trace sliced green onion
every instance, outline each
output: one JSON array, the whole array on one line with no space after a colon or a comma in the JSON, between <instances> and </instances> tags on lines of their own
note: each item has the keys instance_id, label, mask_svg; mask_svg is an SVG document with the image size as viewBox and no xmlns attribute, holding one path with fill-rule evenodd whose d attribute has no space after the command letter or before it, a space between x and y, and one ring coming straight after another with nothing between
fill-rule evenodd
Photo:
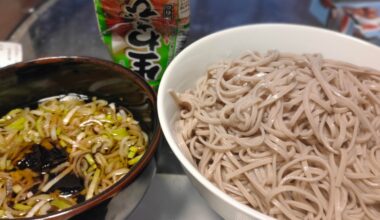
<instances>
[{"instance_id":1,"label":"sliced green onion","mask_svg":"<svg viewBox=\"0 0 380 220\"><path fill-rule=\"evenodd\" d=\"M26 118L25 117L21 117L19 118L10 124L5 127L8 129L18 130L19 131L24 129L24 123L26 122Z\"/></svg>"},{"instance_id":2,"label":"sliced green onion","mask_svg":"<svg viewBox=\"0 0 380 220\"><path fill-rule=\"evenodd\" d=\"M48 213L48 210L50 210L52 206L51 207L50 203L46 203L39 209L38 214L40 215L44 215Z\"/></svg>"},{"instance_id":3,"label":"sliced green onion","mask_svg":"<svg viewBox=\"0 0 380 220\"><path fill-rule=\"evenodd\" d=\"M130 160L131 159L135 157L136 153L137 152L130 151L127 156Z\"/></svg>"},{"instance_id":4,"label":"sliced green onion","mask_svg":"<svg viewBox=\"0 0 380 220\"><path fill-rule=\"evenodd\" d=\"M96 163L95 162L91 154L87 154L84 156L86 160L88 163L88 164L92 165Z\"/></svg>"},{"instance_id":5,"label":"sliced green onion","mask_svg":"<svg viewBox=\"0 0 380 220\"><path fill-rule=\"evenodd\" d=\"M107 178L114 177L127 174L129 171L129 169L127 168L122 168L115 170L110 173L105 177Z\"/></svg>"},{"instance_id":6,"label":"sliced green onion","mask_svg":"<svg viewBox=\"0 0 380 220\"><path fill-rule=\"evenodd\" d=\"M141 158L143 155L144 154L141 154L136 157L128 161L128 165L133 165L137 163Z\"/></svg>"},{"instance_id":7,"label":"sliced green onion","mask_svg":"<svg viewBox=\"0 0 380 220\"><path fill-rule=\"evenodd\" d=\"M95 163L87 169L87 173L88 171L89 173L97 169L98 167Z\"/></svg>"},{"instance_id":8,"label":"sliced green onion","mask_svg":"<svg viewBox=\"0 0 380 220\"><path fill-rule=\"evenodd\" d=\"M138 150L138 148L134 146L131 146L129 149L129 151L133 152L137 152Z\"/></svg>"},{"instance_id":9,"label":"sliced green onion","mask_svg":"<svg viewBox=\"0 0 380 220\"><path fill-rule=\"evenodd\" d=\"M17 203L12 207L15 209L21 211L27 211L31 209L33 207L19 203Z\"/></svg>"},{"instance_id":10,"label":"sliced green onion","mask_svg":"<svg viewBox=\"0 0 380 220\"><path fill-rule=\"evenodd\" d=\"M36 202L41 201L49 201L54 198L52 196L48 194L43 194L35 195L34 196L32 192L29 192L32 194L30 198L26 200L27 205L32 206L34 207L36 204ZM47 175L46 173L45 175Z\"/></svg>"},{"instance_id":11,"label":"sliced green onion","mask_svg":"<svg viewBox=\"0 0 380 220\"><path fill-rule=\"evenodd\" d=\"M110 121L113 121L112 115L108 114L107 116L106 114L106 119Z\"/></svg>"},{"instance_id":12,"label":"sliced green onion","mask_svg":"<svg viewBox=\"0 0 380 220\"><path fill-rule=\"evenodd\" d=\"M129 149L128 156L126 156L130 159L134 158L136 154L136 153L138 150L135 146L131 146Z\"/></svg>"},{"instance_id":13,"label":"sliced green onion","mask_svg":"<svg viewBox=\"0 0 380 220\"><path fill-rule=\"evenodd\" d=\"M42 124L41 126L42 122L42 117L39 117L36 122L36 127L38 132L41 137L44 137L44 132L42 128Z\"/></svg>"},{"instance_id":14,"label":"sliced green onion","mask_svg":"<svg viewBox=\"0 0 380 220\"><path fill-rule=\"evenodd\" d=\"M69 204L65 201L61 199L58 198L53 200L50 203L50 205L57 207L60 211L61 210L71 207L71 204Z\"/></svg>"},{"instance_id":15,"label":"sliced green onion","mask_svg":"<svg viewBox=\"0 0 380 220\"><path fill-rule=\"evenodd\" d=\"M30 217L34 216L37 212L44 204L48 202L49 201L43 200L40 201L34 205L26 215L26 217Z\"/></svg>"},{"instance_id":16,"label":"sliced green onion","mask_svg":"<svg viewBox=\"0 0 380 220\"><path fill-rule=\"evenodd\" d=\"M65 148L67 146L66 142L65 142L62 140L59 141L61 147Z\"/></svg>"},{"instance_id":17,"label":"sliced green onion","mask_svg":"<svg viewBox=\"0 0 380 220\"><path fill-rule=\"evenodd\" d=\"M5 170L6 169L6 165L7 157L5 154L4 156L0 158L0 170Z\"/></svg>"},{"instance_id":18,"label":"sliced green onion","mask_svg":"<svg viewBox=\"0 0 380 220\"><path fill-rule=\"evenodd\" d=\"M11 160L6 160L6 170L10 170L13 169L13 164L12 166Z\"/></svg>"},{"instance_id":19,"label":"sliced green onion","mask_svg":"<svg viewBox=\"0 0 380 220\"><path fill-rule=\"evenodd\" d=\"M100 174L100 170L98 169L97 169L94 174L88 190L85 198L87 200L93 197L93 195L95 191L96 187L98 184Z\"/></svg>"},{"instance_id":20,"label":"sliced green onion","mask_svg":"<svg viewBox=\"0 0 380 220\"><path fill-rule=\"evenodd\" d=\"M15 109L14 109L8 113L0 119L0 123L3 123L13 118L14 116L15 115L20 112L24 110L23 109L17 108Z\"/></svg>"},{"instance_id":21,"label":"sliced green onion","mask_svg":"<svg viewBox=\"0 0 380 220\"><path fill-rule=\"evenodd\" d=\"M58 136L60 135L62 131L60 127L59 126L56 130L57 137Z\"/></svg>"},{"instance_id":22,"label":"sliced green onion","mask_svg":"<svg viewBox=\"0 0 380 220\"><path fill-rule=\"evenodd\" d=\"M22 187L18 184L13 186L12 187L13 192L17 194L18 193L22 190Z\"/></svg>"},{"instance_id":23,"label":"sliced green onion","mask_svg":"<svg viewBox=\"0 0 380 220\"><path fill-rule=\"evenodd\" d=\"M74 145L77 143L69 137L63 134L61 134L60 136L59 134L59 139L60 139L66 142L67 143L72 144L70 145Z\"/></svg>"},{"instance_id":24,"label":"sliced green onion","mask_svg":"<svg viewBox=\"0 0 380 220\"><path fill-rule=\"evenodd\" d=\"M10 116L18 113L23 111L23 109L19 108L15 108L17 109L14 109L9 112L8 113L6 116Z\"/></svg>"},{"instance_id":25,"label":"sliced green onion","mask_svg":"<svg viewBox=\"0 0 380 220\"><path fill-rule=\"evenodd\" d=\"M124 128L120 128L118 129L112 130L111 133L115 139L120 141L121 140L125 137L127 137L129 135L126 129Z\"/></svg>"},{"instance_id":26,"label":"sliced green onion","mask_svg":"<svg viewBox=\"0 0 380 220\"><path fill-rule=\"evenodd\" d=\"M62 121L64 125L70 124L69 123L71 119L75 113L80 107L81 106L75 106L74 108L69 111L63 119Z\"/></svg>"}]
</instances>

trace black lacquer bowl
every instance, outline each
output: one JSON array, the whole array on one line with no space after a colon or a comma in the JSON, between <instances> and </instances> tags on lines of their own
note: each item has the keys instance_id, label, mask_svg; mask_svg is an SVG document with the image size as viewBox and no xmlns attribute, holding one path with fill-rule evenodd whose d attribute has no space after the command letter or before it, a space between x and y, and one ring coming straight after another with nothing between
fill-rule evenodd
<instances>
[{"instance_id":1,"label":"black lacquer bowl","mask_svg":"<svg viewBox=\"0 0 380 220\"><path fill-rule=\"evenodd\" d=\"M72 93L101 98L125 107L131 111L139 122L142 128L149 135L149 143L148 148L145 154L137 164L133 167L129 173L118 182L100 194L87 201L78 204L68 209L36 218L45 219L66 219L76 216L75 218L83 219L89 212L100 213L104 218L108 203L114 196L127 187L141 174L152 159L159 143L161 132L156 112L156 97L155 93L147 83L139 76L135 73L117 64L111 62L89 57L49 57L15 64L0 69L0 114L3 115L13 108L31 106L35 105L40 99L48 97ZM140 200L143 196L134 196ZM145 178L146 182L152 178ZM123 204L117 204L119 207Z\"/></svg>"}]
</instances>

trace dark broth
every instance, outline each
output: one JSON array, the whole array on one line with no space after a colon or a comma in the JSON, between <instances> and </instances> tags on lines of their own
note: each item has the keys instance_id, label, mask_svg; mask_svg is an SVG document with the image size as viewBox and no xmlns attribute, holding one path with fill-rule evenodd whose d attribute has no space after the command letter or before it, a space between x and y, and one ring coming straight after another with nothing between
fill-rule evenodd
<instances>
[{"instance_id":1,"label":"dark broth","mask_svg":"<svg viewBox=\"0 0 380 220\"><path fill-rule=\"evenodd\" d=\"M0 128L3 142L13 137L14 141L12 147L8 144L9 149L5 152L0 152L0 179L0 196L3 188L7 196L0 208L0 217L28 217L46 214L65 209L91 198L109 187L126 174L133 165L137 163L144 153L148 142L147 136L143 131L146 124L136 122L142 120L139 115L134 115L122 105L122 99L111 99L112 104L104 100L94 98L88 99L82 99L87 96L74 95L71 99L53 98L45 99L37 103L32 103L28 108L12 110L1 119ZM2 158L6 159L5 166L1 167ZM29 131L25 131L29 125ZM2 172L5 177L1 178ZM1 185L3 179L4 185Z\"/></svg>"}]
</instances>

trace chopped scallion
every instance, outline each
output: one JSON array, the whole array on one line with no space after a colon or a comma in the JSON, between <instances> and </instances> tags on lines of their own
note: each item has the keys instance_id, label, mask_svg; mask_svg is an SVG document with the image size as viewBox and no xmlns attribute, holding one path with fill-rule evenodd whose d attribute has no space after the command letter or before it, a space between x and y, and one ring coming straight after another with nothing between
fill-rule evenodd
<instances>
[{"instance_id":1,"label":"chopped scallion","mask_svg":"<svg viewBox=\"0 0 380 220\"><path fill-rule=\"evenodd\" d=\"M22 187L21 186L17 184L17 185L12 186L12 188L13 192L17 194L18 193L22 190Z\"/></svg>"},{"instance_id":2,"label":"chopped scallion","mask_svg":"<svg viewBox=\"0 0 380 220\"><path fill-rule=\"evenodd\" d=\"M24 123L26 122L26 118L25 117L21 117L19 118L11 123L12 124L7 125L6 128L9 129L17 130L19 131L24 129Z\"/></svg>"},{"instance_id":3,"label":"chopped scallion","mask_svg":"<svg viewBox=\"0 0 380 220\"><path fill-rule=\"evenodd\" d=\"M92 165L96 163L95 162L91 154L87 154L84 156L86 160L88 163L88 164Z\"/></svg>"},{"instance_id":4,"label":"chopped scallion","mask_svg":"<svg viewBox=\"0 0 380 220\"><path fill-rule=\"evenodd\" d=\"M124 128L121 128L113 130L112 129L111 133L116 140L122 140L123 138L128 136L128 133L126 129Z\"/></svg>"},{"instance_id":5,"label":"chopped scallion","mask_svg":"<svg viewBox=\"0 0 380 220\"><path fill-rule=\"evenodd\" d=\"M33 207L19 203L17 203L12 207L15 209L21 211L27 211L31 209Z\"/></svg>"},{"instance_id":6,"label":"chopped scallion","mask_svg":"<svg viewBox=\"0 0 380 220\"><path fill-rule=\"evenodd\" d=\"M137 163L141 158L143 155L144 154L141 154L136 157L128 161L128 165L133 165Z\"/></svg>"},{"instance_id":7,"label":"chopped scallion","mask_svg":"<svg viewBox=\"0 0 380 220\"><path fill-rule=\"evenodd\" d=\"M50 205L57 207L60 211L61 210L71 207L72 206L65 201L61 199L58 198L53 200L50 203Z\"/></svg>"}]
</instances>

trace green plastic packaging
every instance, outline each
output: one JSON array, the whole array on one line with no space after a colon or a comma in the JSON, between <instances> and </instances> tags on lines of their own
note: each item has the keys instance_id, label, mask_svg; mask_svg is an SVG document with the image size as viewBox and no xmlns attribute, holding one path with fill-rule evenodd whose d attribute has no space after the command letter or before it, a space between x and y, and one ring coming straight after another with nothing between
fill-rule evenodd
<instances>
[{"instance_id":1,"label":"green plastic packaging","mask_svg":"<svg viewBox=\"0 0 380 220\"><path fill-rule=\"evenodd\" d=\"M141 75L153 88L158 89L161 77L172 58L182 49L189 27L190 14L189 9L189 0L94 0L100 33L103 41L107 47L114 61L128 68Z\"/></svg>"}]
</instances>

